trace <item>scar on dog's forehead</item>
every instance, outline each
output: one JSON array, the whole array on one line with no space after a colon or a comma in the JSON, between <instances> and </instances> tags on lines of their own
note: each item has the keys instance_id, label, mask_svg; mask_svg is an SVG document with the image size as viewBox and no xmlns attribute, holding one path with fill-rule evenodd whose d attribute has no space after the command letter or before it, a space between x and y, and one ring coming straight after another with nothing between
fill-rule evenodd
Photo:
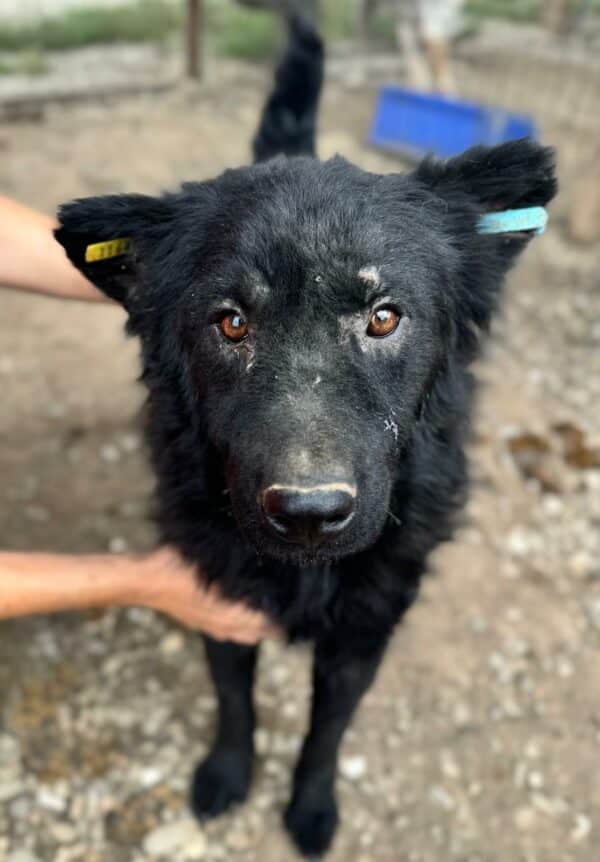
<instances>
[{"instance_id":1,"label":"scar on dog's forehead","mask_svg":"<svg viewBox=\"0 0 600 862\"><path fill-rule=\"evenodd\" d=\"M379 268L374 265L369 265L361 268L358 273L358 277L368 285L374 287L379 287L381 283L381 274Z\"/></svg>"},{"instance_id":2,"label":"scar on dog's forehead","mask_svg":"<svg viewBox=\"0 0 600 862\"><path fill-rule=\"evenodd\" d=\"M258 273L253 273L241 281L238 288L241 300L248 306L252 307L262 305L268 299L270 292L270 288L265 279Z\"/></svg>"}]
</instances>

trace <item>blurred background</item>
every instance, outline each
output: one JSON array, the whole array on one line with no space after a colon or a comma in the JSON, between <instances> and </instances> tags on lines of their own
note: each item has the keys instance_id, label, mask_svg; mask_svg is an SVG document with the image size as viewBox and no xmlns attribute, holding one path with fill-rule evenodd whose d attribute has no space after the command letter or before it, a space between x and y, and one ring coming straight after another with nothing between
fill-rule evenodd
<instances>
[{"instance_id":1,"label":"blurred background","mask_svg":"<svg viewBox=\"0 0 600 862\"><path fill-rule=\"evenodd\" d=\"M421 600L397 634L384 666L344 744L338 788L345 822L331 856L332 862L596 862L599 842L600 627L600 0L422 0L321 0L319 14L329 56L318 139L321 157L340 153L369 171L405 171L425 149L445 155L464 142L493 141L524 127L556 148L561 186L546 235L533 242L508 284L505 307L477 371L482 387L472 451L473 492L465 524L452 544L439 550ZM23 862L142 862L192 859L275 862L294 858L278 822L304 726L310 686L307 652L266 644L259 673L256 783L248 805L202 828L189 819L185 798L192 767L210 744L215 706L199 639L149 611L134 609L0 623L0 860ZM285 37L277 0L0 0L0 192L48 212L72 197L123 191L154 193L249 162L251 138ZM123 338L124 315L119 308L86 306L2 291L0 298L0 548L68 551L145 550L155 541L149 512L152 484L140 436L137 346Z\"/></svg>"}]
</instances>

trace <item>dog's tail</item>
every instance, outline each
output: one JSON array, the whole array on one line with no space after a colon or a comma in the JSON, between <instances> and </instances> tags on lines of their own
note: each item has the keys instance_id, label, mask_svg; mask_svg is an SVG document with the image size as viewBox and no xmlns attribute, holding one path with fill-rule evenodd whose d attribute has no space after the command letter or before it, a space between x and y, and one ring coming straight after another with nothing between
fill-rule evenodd
<instances>
[{"instance_id":1,"label":"dog's tail","mask_svg":"<svg viewBox=\"0 0 600 862\"><path fill-rule=\"evenodd\" d=\"M257 163L279 154L294 155L314 155L318 104L323 81L324 55L323 43L312 21L299 13L291 13L288 18L289 38L286 52L276 72L274 88L265 105L259 127L253 142L254 159Z\"/></svg>"}]
</instances>

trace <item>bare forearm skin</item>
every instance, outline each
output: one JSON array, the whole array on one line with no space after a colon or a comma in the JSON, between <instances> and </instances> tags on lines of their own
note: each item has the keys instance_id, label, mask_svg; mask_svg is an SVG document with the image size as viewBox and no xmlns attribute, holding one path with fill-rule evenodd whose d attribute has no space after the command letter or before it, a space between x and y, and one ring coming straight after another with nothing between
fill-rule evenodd
<instances>
[{"instance_id":1,"label":"bare forearm skin","mask_svg":"<svg viewBox=\"0 0 600 862\"><path fill-rule=\"evenodd\" d=\"M113 606L145 606L161 612L191 628L203 631L216 639L253 644L265 637L276 637L280 634L264 616L240 603L234 604L223 599L216 588L203 584L199 570L185 563L173 549L165 547L146 555L107 554L91 555L64 555L41 553L0 552L0 620L28 615Z\"/></svg>"},{"instance_id":2,"label":"bare forearm skin","mask_svg":"<svg viewBox=\"0 0 600 862\"><path fill-rule=\"evenodd\" d=\"M59 611L141 603L149 597L144 594L143 576L148 566L146 558L123 555L63 555L43 553L28 553L0 552L0 619Z\"/></svg>"},{"instance_id":3,"label":"bare forearm skin","mask_svg":"<svg viewBox=\"0 0 600 862\"><path fill-rule=\"evenodd\" d=\"M57 224L53 218L0 195L0 285L7 287L46 294L59 297L87 301L106 301L106 297L89 282L72 266L60 244L54 239L53 232Z\"/></svg>"}]
</instances>

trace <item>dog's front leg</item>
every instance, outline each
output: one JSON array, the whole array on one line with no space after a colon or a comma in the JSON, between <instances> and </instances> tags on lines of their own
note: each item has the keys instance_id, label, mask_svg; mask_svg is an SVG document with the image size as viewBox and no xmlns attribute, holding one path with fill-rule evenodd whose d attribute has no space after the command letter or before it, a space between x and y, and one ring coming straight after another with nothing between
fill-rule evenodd
<instances>
[{"instance_id":1,"label":"dog's front leg","mask_svg":"<svg viewBox=\"0 0 600 862\"><path fill-rule=\"evenodd\" d=\"M298 848L307 856L317 856L326 851L333 838L338 820L334 790L338 751L343 735L360 700L374 679L387 639L383 638L367 649L359 651L350 643L329 639L316 643L313 676L313 697L310 729L304 744L295 772L292 798L285 815L286 826Z\"/></svg>"},{"instance_id":2,"label":"dog's front leg","mask_svg":"<svg viewBox=\"0 0 600 862\"><path fill-rule=\"evenodd\" d=\"M243 801L247 794L251 779L253 752L254 711L252 694L257 648L221 642L205 637L206 654L217 695L219 708L217 733L211 753L197 768L193 781L191 799L193 810L200 819L218 815L235 803Z\"/></svg>"}]
</instances>

